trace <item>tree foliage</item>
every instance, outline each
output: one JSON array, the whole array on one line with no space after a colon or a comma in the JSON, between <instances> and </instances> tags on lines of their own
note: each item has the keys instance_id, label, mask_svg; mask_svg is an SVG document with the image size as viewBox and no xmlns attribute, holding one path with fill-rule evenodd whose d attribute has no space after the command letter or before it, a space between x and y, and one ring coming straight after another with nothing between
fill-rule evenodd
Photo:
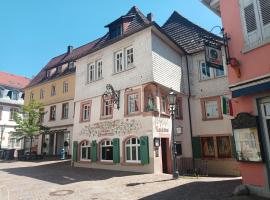
<instances>
[{"instance_id":1,"label":"tree foliage","mask_svg":"<svg viewBox=\"0 0 270 200\"><path fill-rule=\"evenodd\" d=\"M45 132L48 128L44 126L42 126L41 121L41 119L45 113L44 110L43 104L37 101L32 100L28 105L24 105L21 110L20 112L16 112L13 117L15 121L17 124L16 131L13 135L30 137L31 138L34 136L38 135Z\"/></svg>"}]
</instances>

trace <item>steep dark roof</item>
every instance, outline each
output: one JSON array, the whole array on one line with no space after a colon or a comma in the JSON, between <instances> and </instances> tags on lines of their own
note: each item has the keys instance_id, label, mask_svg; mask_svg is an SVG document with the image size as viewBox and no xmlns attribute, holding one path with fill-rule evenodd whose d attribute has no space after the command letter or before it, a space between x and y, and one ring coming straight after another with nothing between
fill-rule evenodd
<instances>
[{"instance_id":1,"label":"steep dark roof","mask_svg":"<svg viewBox=\"0 0 270 200\"><path fill-rule=\"evenodd\" d=\"M128 18L132 16L132 21L129 23L122 36L112 39L109 38L109 33L107 33L103 36L89 43L79 47L75 49L70 53L66 53L58 56L51 59L47 64L35 77L30 83L27 87L30 87L48 80L46 77L46 72L47 70L61 65L67 63L74 61L89 54L116 42L128 36L146 28L152 25L152 24L143 14L136 6L133 6L127 13L126 15L120 17L123 18ZM65 72L64 74L72 73L75 71L74 70L69 72ZM56 77L54 77L49 78L52 79ZM61 73L58 77L62 75Z\"/></svg>"},{"instance_id":2,"label":"steep dark roof","mask_svg":"<svg viewBox=\"0 0 270 200\"><path fill-rule=\"evenodd\" d=\"M210 38L220 42L222 42L222 38L208 31L193 23L179 14L178 12L174 11L173 13L165 23L162 27L165 32L189 54L195 53L201 51L204 47L203 40L206 38Z\"/></svg>"}]
</instances>

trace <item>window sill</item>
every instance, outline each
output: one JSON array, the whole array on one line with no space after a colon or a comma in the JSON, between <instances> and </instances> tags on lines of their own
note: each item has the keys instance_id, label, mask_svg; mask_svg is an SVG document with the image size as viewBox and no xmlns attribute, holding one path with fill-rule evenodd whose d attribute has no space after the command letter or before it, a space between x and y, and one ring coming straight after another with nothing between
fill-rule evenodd
<instances>
[{"instance_id":1,"label":"window sill","mask_svg":"<svg viewBox=\"0 0 270 200\"><path fill-rule=\"evenodd\" d=\"M222 79L220 78L225 78L228 76L224 75L222 76L216 76L212 78L206 79L202 80L204 79L199 79L199 82L205 82L213 80Z\"/></svg>"},{"instance_id":2,"label":"window sill","mask_svg":"<svg viewBox=\"0 0 270 200\"><path fill-rule=\"evenodd\" d=\"M129 113L127 113L123 116L126 117L131 117L141 115L141 114L140 110L139 112Z\"/></svg>"},{"instance_id":3,"label":"window sill","mask_svg":"<svg viewBox=\"0 0 270 200\"><path fill-rule=\"evenodd\" d=\"M221 117L215 118L203 118L202 121L212 121L219 120L223 120L223 119L222 115Z\"/></svg>"},{"instance_id":4,"label":"window sill","mask_svg":"<svg viewBox=\"0 0 270 200\"><path fill-rule=\"evenodd\" d=\"M122 162L121 165L124 166L142 166L141 162L130 162L124 161L126 162Z\"/></svg>"},{"instance_id":5,"label":"window sill","mask_svg":"<svg viewBox=\"0 0 270 200\"><path fill-rule=\"evenodd\" d=\"M103 160L96 162L100 164L110 165L114 165L113 160L107 160L109 161Z\"/></svg>"},{"instance_id":6,"label":"window sill","mask_svg":"<svg viewBox=\"0 0 270 200\"><path fill-rule=\"evenodd\" d=\"M117 72L115 72L111 75L116 75L127 71L131 70L135 68L134 64L132 67L124 69L124 70Z\"/></svg>"},{"instance_id":7,"label":"window sill","mask_svg":"<svg viewBox=\"0 0 270 200\"><path fill-rule=\"evenodd\" d=\"M76 161L79 163L91 163L91 160L78 160L80 161Z\"/></svg>"},{"instance_id":8,"label":"window sill","mask_svg":"<svg viewBox=\"0 0 270 200\"><path fill-rule=\"evenodd\" d=\"M91 81L87 81L86 84L86 85L89 84L97 82L104 79L103 76L102 78L95 80Z\"/></svg>"},{"instance_id":9,"label":"window sill","mask_svg":"<svg viewBox=\"0 0 270 200\"><path fill-rule=\"evenodd\" d=\"M100 120L105 120L114 118L113 117L113 115L109 115L107 116L100 116Z\"/></svg>"},{"instance_id":10,"label":"window sill","mask_svg":"<svg viewBox=\"0 0 270 200\"><path fill-rule=\"evenodd\" d=\"M270 38L266 40L265 40L258 44L253 46L254 47L245 46L241 52L241 53L245 54L250 52L254 50L269 44L270 42Z\"/></svg>"},{"instance_id":11,"label":"window sill","mask_svg":"<svg viewBox=\"0 0 270 200\"><path fill-rule=\"evenodd\" d=\"M89 120L81 120L78 122L82 123L86 122L90 122L90 118Z\"/></svg>"}]
</instances>

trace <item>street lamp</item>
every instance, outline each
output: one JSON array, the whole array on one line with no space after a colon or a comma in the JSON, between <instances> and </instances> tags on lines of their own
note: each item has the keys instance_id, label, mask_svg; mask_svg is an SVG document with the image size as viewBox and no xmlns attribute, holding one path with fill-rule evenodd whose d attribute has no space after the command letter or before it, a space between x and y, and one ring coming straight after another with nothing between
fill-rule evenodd
<instances>
[{"instance_id":1,"label":"street lamp","mask_svg":"<svg viewBox=\"0 0 270 200\"><path fill-rule=\"evenodd\" d=\"M4 125L1 125L1 138L0 147L0 151L2 148L2 140L4 131L6 127L5 123Z\"/></svg>"},{"instance_id":2,"label":"street lamp","mask_svg":"<svg viewBox=\"0 0 270 200\"><path fill-rule=\"evenodd\" d=\"M177 156L176 145L175 137L174 124L175 114L176 98L176 94L171 88L170 94L169 92L168 98L170 109L171 118L172 122L172 129L171 133L172 137L172 144L173 144L172 148L173 164L173 177L174 179L178 179L179 178L179 174L177 164L177 159L176 161Z\"/></svg>"}]
</instances>

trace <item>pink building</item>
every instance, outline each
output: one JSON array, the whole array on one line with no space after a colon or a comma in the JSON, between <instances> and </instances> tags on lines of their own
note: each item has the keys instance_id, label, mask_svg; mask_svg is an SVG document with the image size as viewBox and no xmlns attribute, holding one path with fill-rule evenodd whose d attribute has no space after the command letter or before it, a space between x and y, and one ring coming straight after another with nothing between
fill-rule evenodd
<instances>
[{"instance_id":1,"label":"pink building","mask_svg":"<svg viewBox=\"0 0 270 200\"><path fill-rule=\"evenodd\" d=\"M243 184L247 185L251 192L266 196L270 194L270 123L270 24L270 0L202 0L203 3L222 18L223 26L230 39L229 42L230 64L228 68L229 87L232 92L232 102L234 113L234 118L232 122L236 149L241 172L243 179Z\"/></svg>"}]
</instances>

